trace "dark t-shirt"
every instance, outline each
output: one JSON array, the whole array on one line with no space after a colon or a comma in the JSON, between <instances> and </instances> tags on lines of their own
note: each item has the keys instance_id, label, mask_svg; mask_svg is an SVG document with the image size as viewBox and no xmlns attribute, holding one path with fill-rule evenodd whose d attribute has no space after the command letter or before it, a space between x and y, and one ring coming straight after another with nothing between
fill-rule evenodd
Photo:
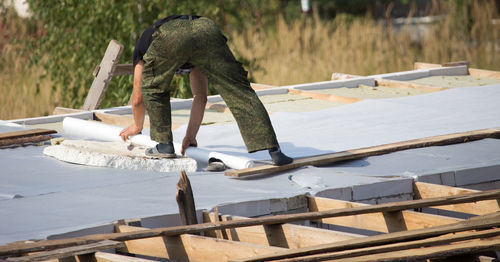
<instances>
[{"instance_id":1,"label":"dark t-shirt","mask_svg":"<svg viewBox=\"0 0 500 262\"><path fill-rule=\"evenodd\" d=\"M153 38L152 36L156 29L165 23L171 20L178 19L189 19L189 16L185 15L171 15L167 17L157 21L143 32L140 38L137 42L134 49L133 56L133 68L141 60L142 60L149 47L152 42ZM188 72L195 66L187 63L180 67L177 73ZM196 19L201 16L192 16L192 19Z\"/></svg>"}]
</instances>

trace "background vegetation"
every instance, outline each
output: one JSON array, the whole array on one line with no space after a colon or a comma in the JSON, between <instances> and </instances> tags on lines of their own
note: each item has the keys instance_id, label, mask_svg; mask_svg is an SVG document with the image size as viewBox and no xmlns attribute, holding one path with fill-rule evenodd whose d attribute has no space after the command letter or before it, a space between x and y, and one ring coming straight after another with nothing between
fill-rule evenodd
<instances>
[{"instance_id":1,"label":"background vegetation","mask_svg":"<svg viewBox=\"0 0 500 262\"><path fill-rule=\"evenodd\" d=\"M110 39L116 39L126 47L119 63L130 63L135 42L143 30L156 20L171 14L199 14L214 19L226 33L231 47L250 72L252 81L265 84L280 85L328 80L333 72L366 75L411 69L415 61L440 63L449 61L468 60L475 67L500 70L498 9L494 1L426 1L434 3L417 15L439 15L441 19L429 26L427 32L418 39L413 39L409 24L397 28L391 22L395 7L399 5L406 8L396 8L406 16L410 17L423 10L415 6L422 1L331 1L321 0L313 1L314 11L312 15L300 14L300 1L270 0L235 1L231 0L204 1L144 0L99 1L95 0L28 1L33 11L33 17L21 20L10 8L3 8L7 0L0 0L1 17L0 22L0 119L7 119L50 114L55 106L80 108L93 79L92 72L101 59ZM131 89L131 76L114 77L101 107L108 107L126 104L129 98ZM176 78L172 84L172 95L179 97L191 96L186 76Z\"/></svg>"}]
</instances>

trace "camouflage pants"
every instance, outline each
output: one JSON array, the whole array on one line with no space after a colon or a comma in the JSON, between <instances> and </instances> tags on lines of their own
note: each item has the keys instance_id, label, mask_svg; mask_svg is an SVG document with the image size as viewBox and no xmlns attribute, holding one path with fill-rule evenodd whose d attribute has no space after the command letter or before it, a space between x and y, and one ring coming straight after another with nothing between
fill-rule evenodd
<instances>
[{"instance_id":1,"label":"camouflage pants","mask_svg":"<svg viewBox=\"0 0 500 262\"><path fill-rule=\"evenodd\" d=\"M160 26L153 35L153 41L143 58L144 65L141 91L151 124L151 139L163 143L172 141L171 122L171 115L169 87L176 70L186 63L190 63L200 70L215 87L218 92L226 103L236 120L248 151L252 152L267 149L278 146L276 136L266 110L262 103L251 87L247 77L247 73L242 66L234 57L226 43L227 40L213 21L203 17L195 20L181 19L172 20Z\"/></svg>"}]
</instances>

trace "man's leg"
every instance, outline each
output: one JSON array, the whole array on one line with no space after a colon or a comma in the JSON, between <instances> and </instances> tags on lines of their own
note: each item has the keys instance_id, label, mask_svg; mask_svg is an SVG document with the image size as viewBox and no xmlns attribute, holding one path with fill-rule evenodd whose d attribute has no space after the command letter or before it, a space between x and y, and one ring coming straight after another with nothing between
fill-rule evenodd
<instances>
[{"instance_id":1,"label":"man's leg","mask_svg":"<svg viewBox=\"0 0 500 262\"><path fill-rule=\"evenodd\" d=\"M214 83L217 90L226 103L237 122L241 133L249 152L274 148L278 147L278 142L267 112L265 108L251 87L247 77L247 73L239 62L236 60L226 44L226 40L220 31L211 20L205 18L201 18L194 21L193 30L196 45L195 46L192 59L190 61L207 77L210 82Z\"/></svg>"},{"instance_id":2,"label":"man's leg","mask_svg":"<svg viewBox=\"0 0 500 262\"><path fill-rule=\"evenodd\" d=\"M184 43L189 39L189 34L187 29L189 25L184 21L173 20L163 25L153 34L153 41L143 58L144 62L142 85L141 91L143 95L144 102L150 119L150 133L151 139L160 143L156 148L151 149L149 153L168 157L175 156L172 143L173 139L171 129L170 86L171 81L177 69L186 62L188 58Z\"/></svg>"}]
</instances>

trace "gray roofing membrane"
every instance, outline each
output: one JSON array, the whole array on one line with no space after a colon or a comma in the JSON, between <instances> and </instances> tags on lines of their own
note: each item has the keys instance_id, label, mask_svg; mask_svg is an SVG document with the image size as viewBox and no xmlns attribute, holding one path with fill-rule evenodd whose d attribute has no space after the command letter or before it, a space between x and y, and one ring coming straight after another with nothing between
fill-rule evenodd
<instances>
[{"instance_id":1,"label":"gray roofing membrane","mask_svg":"<svg viewBox=\"0 0 500 262\"><path fill-rule=\"evenodd\" d=\"M175 196L179 172L164 173L93 167L64 163L42 154L43 145L0 149L0 182L0 244L21 240L43 238L48 236L107 223L118 219L143 217L177 213L178 209ZM438 135L482 129L500 127L500 85L490 85L455 89L409 97L369 100L311 112L276 112L270 116L284 152L294 157L303 157ZM474 182L464 170L488 167L500 174L500 141L495 138L461 144L408 150L320 167L308 167L274 175L244 179L232 179L221 173L209 173L201 171L188 173L192 185L197 209L210 209L216 205L252 200L287 197L305 193L322 195L329 190L339 188L349 188L346 200L362 201L374 197L383 197L389 194L411 194L411 181L416 178L438 173L454 172L454 186ZM265 160L269 158L266 152L247 154L236 124L228 124L223 126L215 125L202 126L197 139L200 147L215 151ZM181 142L185 130L185 126L174 131L174 140ZM369 185L381 185L368 190L364 190ZM500 175L488 179L500 180ZM491 170L483 176L492 176Z\"/></svg>"}]
</instances>

